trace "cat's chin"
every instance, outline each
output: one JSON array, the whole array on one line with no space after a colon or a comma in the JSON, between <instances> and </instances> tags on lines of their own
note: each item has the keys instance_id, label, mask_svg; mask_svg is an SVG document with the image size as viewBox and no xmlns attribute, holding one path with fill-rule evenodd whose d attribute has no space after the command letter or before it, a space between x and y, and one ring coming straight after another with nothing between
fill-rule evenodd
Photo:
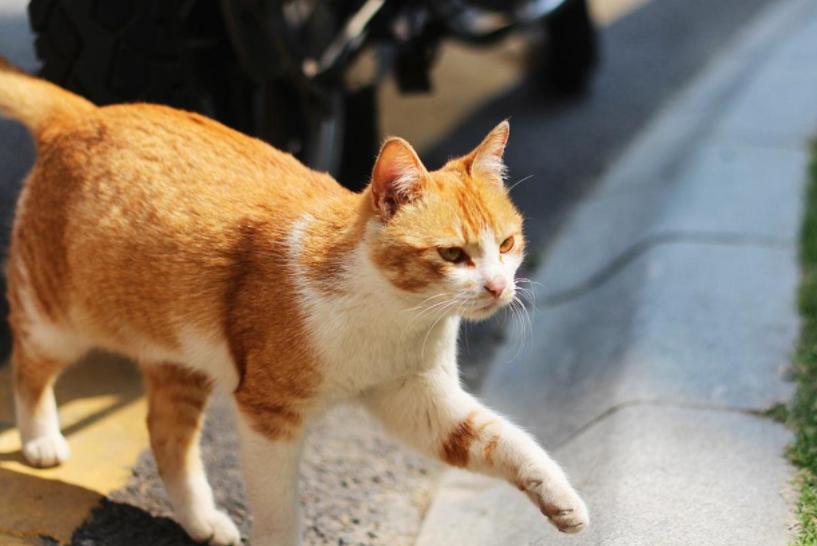
<instances>
[{"instance_id":1,"label":"cat's chin","mask_svg":"<svg viewBox=\"0 0 817 546\"><path fill-rule=\"evenodd\" d=\"M489 304L483 307L477 307L465 310L461 315L465 320L476 322L486 320L492 316L498 311L506 306L508 304L497 302L495 303Z\"/></svg>"}]
</instances>

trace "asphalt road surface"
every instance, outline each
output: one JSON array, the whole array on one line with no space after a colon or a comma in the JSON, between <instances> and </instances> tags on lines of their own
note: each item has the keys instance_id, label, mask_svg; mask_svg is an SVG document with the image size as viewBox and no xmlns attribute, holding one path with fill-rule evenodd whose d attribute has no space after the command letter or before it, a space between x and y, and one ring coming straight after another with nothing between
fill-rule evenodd
<instances>
[{"instance_id":1,"label":"asphalt road surface","mask_svg":"<svg viewBox=\"0 0 817 546\"><path fill-rule=\"evenodd\" d=\"M448 129L445 136L423 155L430 167L441 164L447 157L467 151L501 119L511 117L512 134L506 157L513 181L531 176L513 189L514 198L526 216L528 236L534 262L546 259L546 244L575 202L593 186L594 181L673 95L730 41L761 7L772 0L653 0L602 29L603 59L593 87L587 95L571 101L545 95L537 86L521 80ZM149 453L143 453L126 487L113 493L74 535L73 543L84 546L151 544L189 544L176 524L161 515L168 513ZM219 500L246 529L249 522L242 498L229 415L223 404L216 404L210 415L203 449ZM20 183L33 158L33 149L24 131L10 122L0 122L0 244L7 241L12 208ZM29 69L36 69L28 28L18 0L0 0L0 52ZM473 331L463 361L487 361L491 335L498 335L495 326ZM371 447L382 451L384 458L394 457L415 469L419 481L426 471L422 462L406 459L387 444ZM331 543L331 524L309 532L314 543ZM382 544L377 538L364 535L357 544ZM320 534L330 535L326 542L321 542Z\"/></svg>"}]
</instances>

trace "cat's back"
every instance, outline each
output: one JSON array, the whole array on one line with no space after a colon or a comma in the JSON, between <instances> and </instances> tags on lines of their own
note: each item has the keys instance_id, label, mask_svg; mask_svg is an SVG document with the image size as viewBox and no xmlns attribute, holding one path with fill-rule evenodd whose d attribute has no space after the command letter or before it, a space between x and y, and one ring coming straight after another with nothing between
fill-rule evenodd
<instances>
[{"instance_id":1,"label":"cat's back","mask_svg":"<svg viewBox=\"0 0 817 546\"><path fill-rule=\"evenodd\" d=\"M89 254L106 253L112 263L124 262L138 248L144 255L159 256L172 250L179 260L205 259L224 250L241 226L265 221L277 227L269 236L283 239L292 223L323 202L352 194L327 175L313 171L288 154L199 115L158 105L134 104L100 108L66 126L57 127L39 142L37 162L18 202L15 222L42 243L39 253L60 256L82 268ZM44 245L59 242L60 248Z\"/></svg>"},{"instance_id":2,"label":"cat's back","mask_svg":"<svg viewBox=\"0 0 817 546\"><path fill-rule=\"evenodd\" d=\"M145 330L166 331L171 327L160 319L180 314L216 317L216 310L200 306L204 299L218 302L238 269L247 267L245 254L252 252L274 256L276 264L284 258L286 241L294 222L324 202L354 197L327 175L310 170L289 155L199 115L154 105L121 105L97 109L67 126L55 127L38 141L38 159L18 201L9 269L30 284L39 297L66 312L76 301L94 302L95 323L103 324L117 320L117 314L129 310L131 324ZM249 242L264 249L246 248Z\"/></svg>"},{"instance_id":3,"label":"cat's back","mask_svg":"<svg viewBox=\"0 0 817 546\"><path fill-rule=\"evenodd\" d=\"M61 164L57 170L69 177L62 183L79 184L83 189L112 194L121 200L161 197L165 193L181 204L194 206L199 202L220 202L224 205L251 206L257 203L280 207L305 205L312 199L345 192L330 176L310 170L290 155L197 114L151 104L132 104L105 107L61 130L46 142L46 148L40 151L43 161Z\"/></svg>"}]
</instances>

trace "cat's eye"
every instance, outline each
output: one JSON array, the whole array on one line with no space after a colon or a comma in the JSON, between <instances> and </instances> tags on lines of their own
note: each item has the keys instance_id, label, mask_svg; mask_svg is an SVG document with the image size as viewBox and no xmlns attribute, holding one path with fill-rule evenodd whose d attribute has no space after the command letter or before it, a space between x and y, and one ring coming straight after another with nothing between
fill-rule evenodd
<instances>
[{"instance_id":1,"label":"cat's eye","mask_svg":"<svg viewBox=\"0 0 817 546\"><path fill-rule=\"evenodd\" d=\"M441 257L445 260L454 263L461 263L465 261L468 257L464 250L459 247L440 247L438 251Z\"/></svg>"},{"instance_id":2,"label":"cat's eye","mask_svg":"<svg viewBox=\"0 0 817 546\"><path fill-rule=\"evenodd\" d=\"M499 248L500 252L504 254L510 251L514 246L514 237L510 236L504 240L501 244Z\"/></svg>"}]
</instances>

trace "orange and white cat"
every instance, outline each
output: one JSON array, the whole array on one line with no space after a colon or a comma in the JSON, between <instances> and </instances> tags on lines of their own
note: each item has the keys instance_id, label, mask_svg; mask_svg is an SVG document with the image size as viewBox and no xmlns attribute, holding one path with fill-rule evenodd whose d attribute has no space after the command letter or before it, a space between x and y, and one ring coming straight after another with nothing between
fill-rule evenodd
<instances>
[{"instance_id":1,"label":"orange and white cat","mask_svg":"<svg viewBox=\"0 0 817 546\"><path fill-rule=\"evenodd\" d=\"M213 387L232 393L236 409L247 494L254 517L252 545L290 546L300 543L297 473L304 429L316 415L339 401L358 400L390 430L416 448L453 465L503 478L523 490L560 531L577 532L588 524L588 511L561 469L531 437L466 394L458 380L456 344L460 319L480 320L490 316L515 298L514 275L523 258L522 220L503 185L502 157L509 133L508 122L500 123L475 150L430 173L407 142L393 137L384 143L367 189L357 194L344 189L328 175L310 170L289 155L196 114L145 103L98 108L82 98L0 63L0 111L23 122L34 136L38 156L18 201L7 267L17 417L25 459L34 466L53 466L66 461L70 449L61 433L52 387L60 371L96 346L136 359L144 372L149 402L148 424L152 448L178 521L195 540L215 545L239 544L240 535L230 518L217 509L199 457L198 442L206 402Z\"/></svg>"}]
</instances>

